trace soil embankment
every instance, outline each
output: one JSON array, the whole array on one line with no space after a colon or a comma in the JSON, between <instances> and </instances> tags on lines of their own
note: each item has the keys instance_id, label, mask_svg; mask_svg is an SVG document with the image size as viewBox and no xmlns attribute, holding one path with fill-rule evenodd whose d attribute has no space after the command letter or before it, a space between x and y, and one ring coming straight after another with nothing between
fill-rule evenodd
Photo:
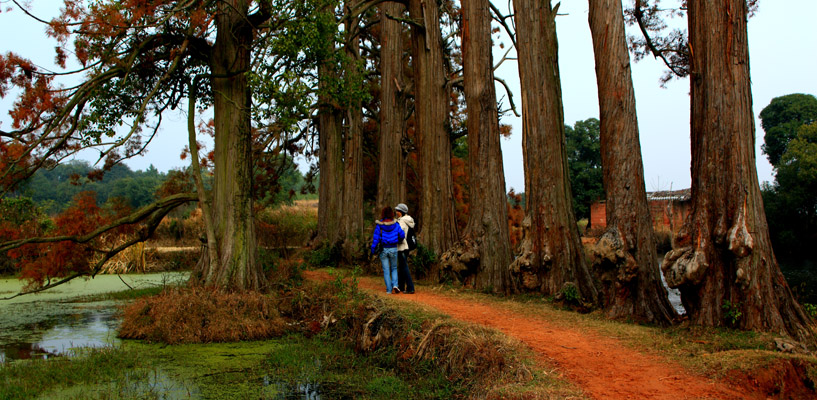
<instances>
[{"instance_id":1,"label":"soil embankment","mask_svg":"<svg viewBox=\"0 0 817 400\"><path fill-rule=\"evenodd\" d=\"M414 295L391 295L393 299L423 304L431 307L456 319L493 328L520 340L532 349L544 364L556 366L563 375L583 389L588 396L597 399L766 399L763 395L746 391L690 372L678 365L658 357L641 353L627 347L614 338L604 337L594 332L557 326L544 318L520 314L497 305L454 298L436 293L419 291ZM360 287L382 295L386 295L381 282L375 278L359 278ZM319 271L305 271L306 278L313 280L328 280L331 276Z\"/></svg>"}]
</instances>

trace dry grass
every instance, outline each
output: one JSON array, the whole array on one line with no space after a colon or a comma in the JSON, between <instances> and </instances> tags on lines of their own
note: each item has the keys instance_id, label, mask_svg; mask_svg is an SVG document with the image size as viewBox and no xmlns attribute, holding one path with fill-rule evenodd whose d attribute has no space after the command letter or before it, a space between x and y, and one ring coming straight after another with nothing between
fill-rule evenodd
<instances>
[{"instance_id":1,"label":"dry grass","mask_svg":"<svg viewBox=\"0 0 817 400\"><path fill-rule=\"evenodd\" d=\"M155 264L151 262L152 258L152 250L146 249L144 241L133 245L118 253L104 264L100 273L107 274L138 273L143 273L155 269ZM125 238L121 238L119 243L124 243Z\"/></svg>"},{"instance_id":2,"label":"dry grass","mask_svg":"<svg viewBox=\"0 0 817 400\"><path fill-rule=\"evenodd\" d=\"M231 293L200 288L168 290L157 296L137 300L126 308L119 332L119 337L172 344L190 343L229 342L244 340L256 340L280 336L287 331L287 326L279 314L276 301L268 296L254 292Z\"/></svg>"}]
</instances>

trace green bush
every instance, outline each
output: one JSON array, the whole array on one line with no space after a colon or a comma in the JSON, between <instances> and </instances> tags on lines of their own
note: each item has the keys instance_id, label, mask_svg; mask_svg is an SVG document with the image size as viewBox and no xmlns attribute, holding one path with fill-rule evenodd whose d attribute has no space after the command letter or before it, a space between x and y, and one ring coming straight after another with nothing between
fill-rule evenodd
<instances>
[{"instance_id":1,"label":"green bush","mask_svg":"<svg viewBox=\"0 0 817 400\"><path fill-rule=\"evenodd\" d=\"M412 275L419 279L426 277L430 271L432 266L436 261L436 254L430 249L419 243L417 249L409 255L409 264L412 270Z\"/></svg>"},{"instance_id":2,"label":"green bush","mask_svg":"<svg viewBox=\"0 0 817 400\"><path fill-rule=\"evenodd\" d=\"M336 267L342 258L342 250L338 244L330 246L328 243L323 243L322 245L307 254L306 259L308 264L314 267Z\"/></svg>"}]
</instances>

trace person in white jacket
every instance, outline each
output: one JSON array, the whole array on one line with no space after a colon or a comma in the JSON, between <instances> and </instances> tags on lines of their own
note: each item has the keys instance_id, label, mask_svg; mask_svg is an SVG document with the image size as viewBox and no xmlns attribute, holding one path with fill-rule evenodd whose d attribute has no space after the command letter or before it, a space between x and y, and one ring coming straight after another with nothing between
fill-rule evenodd
<instances>
[{"instance_id":1,"label":"person in white jacket","mask_svg":"<svg viewBox=\"0 0 817 400\"><path fill-rule=\"evenodd\" d=\"M409 251L409 247L405 237L397 246L398 254L398 287L401 292L407 294L414 294L415 289L411 274L407 262L407 258ZM397 221L408 237L409 228L415 228L415 222L412 217L408 215L408 208L405 204L401 203L394 208Z\"/></svg>"}]
</instances>

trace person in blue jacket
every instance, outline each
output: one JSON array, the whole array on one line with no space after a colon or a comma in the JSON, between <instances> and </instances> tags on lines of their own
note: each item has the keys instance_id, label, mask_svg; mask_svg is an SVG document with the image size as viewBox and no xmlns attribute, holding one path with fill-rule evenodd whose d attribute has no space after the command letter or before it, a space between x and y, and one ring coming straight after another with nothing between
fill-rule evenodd
<instances>
[{"instance_id":1,"label":"person in blue jacket","mask_svg":"<svg viewBox=\"0 0 817 400\"><path fill-rule=\"evenodd\" d=\"M394 212L391 207L387 206L382 209L381 215L381 219L376 222L371 249L371 253L375 254L378 243L382 243L383 248L379 256L382 266L387 293L392 294L399 294L398 283L398 272L397 245L405 239L405 233L398 222L394 218Z\"/></svg>"}]
</instances>

